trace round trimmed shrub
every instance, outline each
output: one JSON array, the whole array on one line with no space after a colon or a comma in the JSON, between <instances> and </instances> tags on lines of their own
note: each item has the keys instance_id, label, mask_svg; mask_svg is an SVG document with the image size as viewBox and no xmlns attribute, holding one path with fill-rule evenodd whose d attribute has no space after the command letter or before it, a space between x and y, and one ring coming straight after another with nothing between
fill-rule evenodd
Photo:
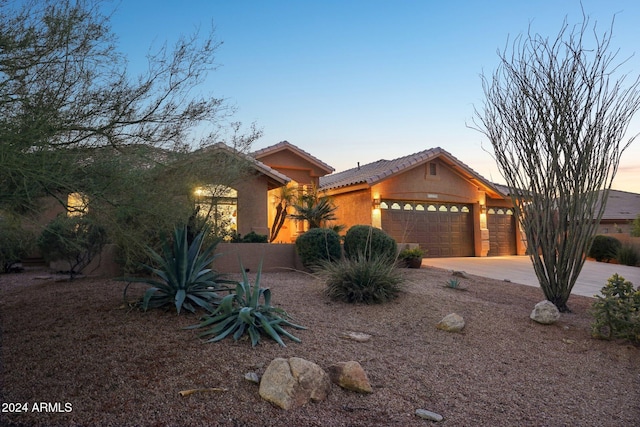
<instances>
[{"instance_id":1,"label":"round trimmed shrub","mask_svg":"<svg viewBox=\"0 0 640 427\"><path fill-rule=\"evenodd\" d=\"M298 237L295 242L297 254L300 258L303 265L308 268L313 268L317 266L323 261L328 261L332 262L341 258L340 236L333 229L319 228L313 228Z\"/></svg>"},{"instance_id":2,"label":"round trimmed shrub","mask_svg":"<svg viewBox=\"0 0 640 427\"><path fill-rule=\"evenodd\" d=\"M595 259L597 261L609 261L616 258L618 252L622 247L621 241L613 237L604 235L598 235L594 237L588 256Z\"/></svg>"},{"instance_id":3,"label":"round trimmed shrub","mask_svg":"<svg viewBox=\"0 0 640 427\"><path fill-rule=\"evenodd\" d=\"M386 258L391 261L395 260L397 253L397 244L395 240L381 229L366 225L355 225L350 228L345 235L344 246L345 257L351 259L356 259L360 254L368 258L374 256L380 258Z\"/></svg>"}]
</instances>

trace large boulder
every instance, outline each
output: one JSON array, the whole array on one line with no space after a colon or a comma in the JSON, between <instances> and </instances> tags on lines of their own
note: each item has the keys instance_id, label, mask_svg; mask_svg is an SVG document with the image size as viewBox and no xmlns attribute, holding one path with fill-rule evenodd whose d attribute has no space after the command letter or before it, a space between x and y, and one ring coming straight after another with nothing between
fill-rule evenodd
<instances>
[{"instance_id":1,"label":"large boulder","mask_svg":"<svg viewBox=\"0 0 640 427\"><path fill-rule=\"evenodd\" d=\"M465 324L463 317L455 313L451 313L443 318L436 326L439 329L450 332L460 332L464 328Z\"/></svg>"},{"instance_id":2,"label":"large boulder","mask_svg":"<svg viewBox=\"0 0 640 427\"><path fill-rule=\"evenodd\" d=\"M331 387L331 383L329 375L315 363L295 357L289 359L275 358L267 367L260 381L259 393L262 398L286 410L302 406L311 401L322 401L327 397Z\"/></svg>"},{"instance_id":3,"label":"large boulder","mask_svg":"<svg viewBox=\"0 0 640 427\"><path fill-rule=\"evenodd\" d=\"M530 315L530 318L535 321L542 324L552 324L556 322L560 317L560 313L558 309L552 302L546 300L540 302L535 305L533 310Z\"/></svg>"},{"instance_id":4,"label":"large boulder","mask_svg":"<svg viewBox=\"0 0 640 427\"><path fill-rule=\"evenodd\" d=\"M333 383L345 389L363 393L372 393L373 391L366 373L358 361L349 361L347 362L339 362L329 367L329 375Z\"/></svg>"}]
</instances>

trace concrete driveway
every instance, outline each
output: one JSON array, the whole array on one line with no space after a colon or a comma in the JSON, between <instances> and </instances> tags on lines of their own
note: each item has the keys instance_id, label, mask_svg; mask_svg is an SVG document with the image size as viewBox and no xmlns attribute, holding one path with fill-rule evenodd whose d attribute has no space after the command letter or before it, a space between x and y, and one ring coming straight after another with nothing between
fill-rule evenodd
<instances>
[{"instance_id":1,"label":"concrete driveway","mask_svg":"<svg viewBox=\"0 0 640 427\"><path fill-rule=\"evenodd\" d=\"M459 271L464 271L469 274L501 280L508 280L515 283L539 287L539 283L535 274L530 258L526 256L503 256L499 257L467 257L445 258L424 258L421 265ZM616 273L634 284L637 289L640 285L640 268L592 261L586 261L575 285L572 290L572 294L592 297L598 294L609 278Z\"/></svg>"}]
</instances>

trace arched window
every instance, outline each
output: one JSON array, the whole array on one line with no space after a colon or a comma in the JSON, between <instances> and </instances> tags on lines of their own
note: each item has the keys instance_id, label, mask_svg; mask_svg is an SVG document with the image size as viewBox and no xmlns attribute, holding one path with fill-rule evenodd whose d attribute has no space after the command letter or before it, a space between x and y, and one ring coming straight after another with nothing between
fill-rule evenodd
<instances>
[{"instance_id":1,"label":"arched window","mask_svg":"<svg viewBox=\"0 0 640 427\"><path fill-rule=\"evenodd\" d=\"M210 224L215 235L229 241L237 231L237 190L227 186L221 185L208 185L196 188L194 192L198 216L207 220Z\"/></svg>"}]
</instances>

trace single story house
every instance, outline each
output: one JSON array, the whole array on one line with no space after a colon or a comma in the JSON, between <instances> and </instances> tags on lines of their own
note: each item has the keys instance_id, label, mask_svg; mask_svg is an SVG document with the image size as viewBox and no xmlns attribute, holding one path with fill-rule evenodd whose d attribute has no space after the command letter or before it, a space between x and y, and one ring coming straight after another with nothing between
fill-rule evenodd
<instances>
[{"instance_id":1,"label":"single story house","mask_svg":"<svg viewBox=\"0 0 640 427\"><path fill-rule=\"evenodd\" d=\"M474 256L491 256L524 254L526 250L510 198L494 184L488 181L468 166L440 147L436 147L392 160L381 160L320 178L320 189L332 197L337 209L336 213L340 222L348 227L358 224L368 224L382 229L395 238L399 244L419 244L429 257Z\"/></svg>"},{"instance_id":2,"label":"single story house","mask_svg":"<svg viewBox=\"0 0 640 427\"><path fill-rule=\"evenodd\" d=\"M629 235L631 230L631 224L640 213L640 194L615 190L610 190L603 215L600 221L597 234L622 234Z\"/></svg>"}]
</instances>

